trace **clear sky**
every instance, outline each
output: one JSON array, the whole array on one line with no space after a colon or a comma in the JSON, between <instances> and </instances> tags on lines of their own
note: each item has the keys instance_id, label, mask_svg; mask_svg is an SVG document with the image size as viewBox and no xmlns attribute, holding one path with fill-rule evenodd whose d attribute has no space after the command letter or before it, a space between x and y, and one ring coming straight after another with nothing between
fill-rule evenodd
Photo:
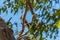
<instances>
[{"instance_id":1,"label":"clear sky","mask_svg":"<svg viewBox=\"0 0 60 40\"><path fill-rule=\"evenodd\" d=\"M9 10L8 14L4 13L0 14L0 18L1 17L6 21L10 20L8 19L12 17L13 18L9 21L13 24L13 28L11 28L15 31L17 28L19 32L20 31L22 27L20 26L22 26L21 23L20 19L21 11L20 9L15 16L14 13L10 13L10 9L7 10ZM31 17L31 13L29 11L26 17L27 21L30 22L31 20L30 21ZM57 8L56 9L60 8L60 2L59 4L55 4L54 0L53 3L53 8ZM60 40L60 28L59 30L58 28L59 32L58 36L56 40ZM4 0L0 0L0 7L4 5L3 4L2 5L3 1ZM18 29L16 26L14 23L18 23ZM39 11L39 10L35 12L36 13L40 12ZM25 29L25 33L27 30L28 29ZM50 40L49 36L48 39L49 40ZM51 40L53 40L52 38Z\"/></svg>"}]
</instances>

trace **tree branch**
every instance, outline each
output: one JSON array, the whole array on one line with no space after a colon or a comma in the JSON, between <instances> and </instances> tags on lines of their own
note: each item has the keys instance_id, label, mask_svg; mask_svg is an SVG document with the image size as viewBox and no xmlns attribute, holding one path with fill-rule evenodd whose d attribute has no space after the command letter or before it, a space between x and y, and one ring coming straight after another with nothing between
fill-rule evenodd
<instances>
[{"instance_id":1,"label":"tree branch","mask_svg":"<svg viewBox=\"0 0 60 40\"><path fill-rule=\"evenodd\" d=\"M20 33L18 38L16 39L19 40L21 36L24 31L25 24L24 26L25 22L25 20L27 12L27 3L26 1L26 6L24 14L22 21L22 28L21 33Z\"/></svg>"},{"instance_id":2,"label":"tree branch","mask_svg":"<svg viewBox=\"0 0 60 40\"><path fill-rule=\"evenodd\" d=\"M19 40L21 36L24 31L24 29L25 25L24 25L27 12L27 10L28 6L29 6L32 16L32 20L34 15L33 9L30 3L30 0L26 0L26 6L23 18L22 23L22 28L21 33L20 33L18 38L16 39ZM32 23L32 22L31 21L31 23ZM24 36L24 35L23 34L23 36Z\"/></svg>"},{"instance_id":3,"label":"tree branch","mask_svg":"<svg viewBox=\"0 0 60 40\"><path fill-rule=\"evenodd\" d=\"M31 24L33 20L33 18L35 13L33 11L32 4L31 6L30 0L28 1L28 5L30 9L32 16L32 17Z\"/></svg>"}]
</instances>

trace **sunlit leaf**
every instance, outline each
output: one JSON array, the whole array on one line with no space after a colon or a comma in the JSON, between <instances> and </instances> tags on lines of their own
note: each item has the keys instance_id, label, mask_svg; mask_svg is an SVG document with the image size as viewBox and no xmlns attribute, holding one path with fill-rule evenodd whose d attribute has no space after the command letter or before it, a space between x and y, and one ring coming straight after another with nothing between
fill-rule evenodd
<instances>
[{"instance_id":1,"label":"sunlit leaf","mask_svg":"<svg viewBox=\"0 0 60 40\"><path fill-rule=\"evenodd\" d=\"M60 14L60 9L58 9L54 14L54 16L59 16Z\"/></svg>"},{"instance_id":2,"label":"sunlit leaf","mask_svg":"<svg viewBox=\"0 0 60 40\"><path fill-rule=\"evenodd\" d=\"M60 28L60 19L58 19L56 23L57 28Z\"/></svg>"},{"instance_id":3,"label":"sunlit leaf","mask_svg":"<svg viewBox=\"0 0 60 40\"><path fill-rule=\"evenodd\" d=\"M32 38L31 40L36 40L36 38Z\"/></svg>"},{"instance_id":4,"label":"sunlit leaf","mask_svg":"<svg viewBox=\"0 0 60 40\"><path fill-rule=\"evenodd\" d=\"M26 2L24 1L26 0L22 0L22 3Z\"/></svg>"},{"instance_id":5,"label":"sunlit leaf","mask_svg":"<svg viewBox=\"0 0 60 40\"><path fill-rule=\"evenodd\" d=\"M44 40L44 38L40 38L40 40Z\"/></svg>"},{"instance_id":6,"label":"sunlit leaf","mask_svg":"<svg viewBox=\"0 0 60 40\"><path fill-rule=\"evenodd\" d=\"M12 26L13 25L9 24L9 28L12 28Z\"/></svg>"},{"instance_id":7,"label":"sunlit leaf","mask_svg":"<svg viewBox=\"0 0 60 40\"><path fill-rule=\"evenodd\" d=\"M48 1L49 0L44 0L45 5Z\"/></svg>"}]
</instances>

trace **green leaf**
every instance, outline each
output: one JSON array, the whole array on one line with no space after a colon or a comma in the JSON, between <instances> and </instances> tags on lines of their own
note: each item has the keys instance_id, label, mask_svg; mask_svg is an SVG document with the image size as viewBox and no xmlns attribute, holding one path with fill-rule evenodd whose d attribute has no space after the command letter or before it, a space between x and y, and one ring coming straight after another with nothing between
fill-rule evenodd
<instances>
[{"instance_id":1,"label":"green leaf","mask_svg":"<svg viewBox=\"0 0 60 40\"><path fill-rule=\"evenodd\" d=\"M9 24L9 28L12 28L12 24Z\"/></svg>"},{"instance_id":2,"label":"green leaf","mask_svg":"<svg viewBox=\"0 0 60 40\"><path fill-rule=\"evenodd\" d=\"M1 9L4 13L6 11L6 7L2 7Z\"/></svg>"},{"instance_id":3,"label":"green leaf","mask_svg":"<svg viewBox=\"0 0 60 40\"><path fill-rule=\"evenodd\" d=\"M44 40L44 38L40 38L40 40Z\"/></svg>"},{"instance_id":4,"label":"green leaf","mask_svg":"<svg viewBox=\"0 0 60 40\"><path fill-rule=\"evenodd\" d=\"M10 0L6 0L9 2L10 2Z\"/></svg>"},{"instance_id":5,"label":"green leaf","mask_svg":"<svg viewBox=\"0 0 60 40\"><path fill-rule=\"evenodd\" d=\"M60 28L60 19L58 19L56 23L56 27L59 28Z\"/></svg>"},{"instance_id":6,"label":"green leaf","mask_svg":"<svg viewBox=\"0 0 60 40\"><path fill-rule=\"evenodd\" d=\"M12 5L12 3L5 4L8 6L9 9Z\"/></svg>"},{"instance_id":7,"label":"green leaf","mask_svg":"<svg viewBox=\"0 0 60 40\"><path fill-rule=\"evenodd\" d=\"M49 0L44 0L45 5L48 1Z\"/></svg>"},{"instance_id":8,"label":"green leaf","mask_svg":"<svg viewBox=\"0 0 60 40\"><path fill-rule=\"evenodd\" d=\"M56 36L54 36L54 39L56 39Z\"/></svg>"},{"instance_id":9,"label":"green leaf","mask_svg":"<svg viewBox=\"0 0 60 40\"><path fill-rule=\"evenodd\" d=\"M51 40L52 36L50 33L50 38Z\"/></svg>"},{"instance_id":10,"label":"green leaf","mask_svg":"<svg viewBox=\"0 0 60 40\"><path fill-rule=\"evenodd\" d=\"M55 11L54 16L60 16L60 9L59 9Z\"/></svg>"},{"instance_id":11,"label":"green leaf","mask_svg":"<svg viewBox=\"0 0 60 40\"><path fill-rule=\"evenodd\" d=\"M0 9L0 15L1 13L1 7Z\"/></svg>"}]
</instances>

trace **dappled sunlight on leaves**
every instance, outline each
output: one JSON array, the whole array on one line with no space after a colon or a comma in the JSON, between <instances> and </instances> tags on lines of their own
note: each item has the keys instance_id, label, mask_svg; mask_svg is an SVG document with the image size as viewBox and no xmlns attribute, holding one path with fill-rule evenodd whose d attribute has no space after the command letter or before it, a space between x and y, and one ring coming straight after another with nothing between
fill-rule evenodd
<instances>
[{"instance_id":1,"label":"dappled sunlight on leaves","mask_svg":"<svg viewBox=\"0 0 60 40\"><path fill-rule=\"evenodd\" d=\"M42 0L15 0L13 2L10 2L10 0L9 1L7 0L7 1L4 1L3 5L4 4L4 6L0 8L0 12L6 12L6 13L9 11L6 9L11 8L11 13L14 12L14 16L17 12L20 13L20 12L18 12L19 9L24 10L23 12L21 12L22 15L22 23L21 24L22 24L22 29L24 29L25 30L25 27L27 27L28 28L28 31L26 32L26 34L21 37L21 39L24 39L24 40L45 40L49 35L50 39L54 37L54 39L56 39L58 33L58 28L60 28L60 9L54 9L54 8L52 8L53 3L52 2L56 0L44 0L43 2ZM30 22L29 23L27 22L27 23L24 22L27 20L26 18L27 18L27 17L25 17L25 15L24 15L24 11L26 11L25 13L28 13L29 14L28 11L31 11L32 19L30 19L28 20L29 21L29 20L33 20ZM23 34L22 31L18 32L18 27L17 27L16 33L18 34L18 33L20 34L21 33ZM12 28L12 25L11 24L9 24L9 28ZM45 37L43 37L44 32L46 34ZM35 13L35 11L39 11L39 13ZM19 24L15 23L16 27ZM55 36L53 36L53 33L55 33ZM28 15L28 18L29 18L29 15ZM26 8L26 10L24 10ZM39 36L39 38L37 38ZM23 25L26 24L26 25ZM42 14L40 15L40 14ZM27 25L27 24L29 24ZM29 2L30 2L30 3ZM27 8L26 7L27 7ZM39 9L39 10L38 9ZM7 11L7 12L6 11ZM40 11L41 11L41 12ZM20 16L19 16L20 17ZM25 18L24 18L25 17ZM17 18L16 18L17 19ZM21 19L20 19L21 20ZM26 19L26 20L25 20Z\"/></svg>"},{"instance_id":2,"label":"dappled sunlight on leaves","mask_svg":"<svg viewBox=\"0 0 60 40\"><path fill-rule=\"evenodd\" d=\"M60 28L60 19L58 19L56 23L57 28Z\"/></svg>"}]
</instances>

